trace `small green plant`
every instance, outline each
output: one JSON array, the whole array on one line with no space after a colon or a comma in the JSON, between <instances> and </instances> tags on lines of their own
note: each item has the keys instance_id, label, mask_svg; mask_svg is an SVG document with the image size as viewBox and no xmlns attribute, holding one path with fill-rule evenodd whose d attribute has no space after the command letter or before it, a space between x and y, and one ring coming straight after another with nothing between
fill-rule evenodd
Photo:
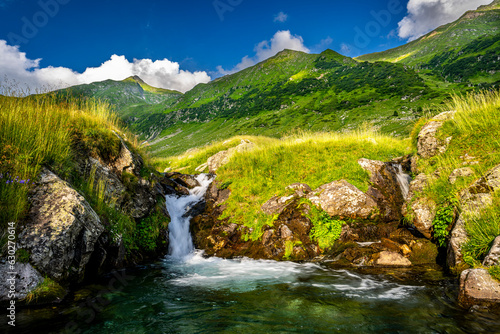
<instances>
[{"instance_id":1,"label":"small green plant","mask_svg":"<svg viewBox=\"0 0 500 334\"><path fill-rule=\"evenodd\" d=\"M449 226L453 223L454 217L455 205L448 203L438 209L435 216L433 220L433 229L434 233L433 234L434 238L438 241L440 247L445 247L449 233Z\"/></svg>"},{"instance_id":2,"label":"small green plant","mask_svg":"<svg viewBox=\"0 0 500 334\"><path fill-rule=\"evenodd\" d=\"M44 277L43 281L33 290L29 292L23 301L25 301L28 305L34 301L36 302L53 301L57 298L62 299L66 293L64 289L59 284L48 277Z\"/></svg>"},{"instance_id":3,"label":"small green plant","mask_svg":"<svg viewBox=\"0 0 500 334\"><path fill-rule=\"evenodd\" d=\"M308 218L312 221L313 226L310 232L310 237L314 240L318 242L319 247L323 250L332 246L336 240L338 240L341 234L342 230L342 226L344 222L341 220L333 219L324 211L319 209L312 205Z\"/></svg>"},{"instance_id":4,"label":"small green plant","mask_svg":"<svg viewBox=\"0 0 500 334\"><path fill-rule=\"evenodd\" d=\"M289 259L292 254L294 245L293 241L288 240L288 241L285 242L285 250L284 259Z\"/></svg>"}]
</instances>

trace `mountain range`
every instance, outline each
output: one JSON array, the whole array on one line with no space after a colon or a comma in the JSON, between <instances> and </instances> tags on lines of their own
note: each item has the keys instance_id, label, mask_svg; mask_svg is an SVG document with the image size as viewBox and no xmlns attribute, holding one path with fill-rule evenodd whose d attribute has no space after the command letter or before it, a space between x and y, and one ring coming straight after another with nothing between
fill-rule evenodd
<instances>
[{"instance_id":1,"label":"mountain range","mask_svg":"<svg viewBox=\"0 0 500 334\"><path fill-rule=\"evenodd\" d=\"M294 131L347 131L363 126L376 127L382 132L406 136L414 123L426 112L434 112L426 106L444 103L451 91L460 92L499 86L500 79L500 0L496 0L490 4L466 13L456 21L440 27L419 39L394 49L350 59L330 49L315 55L287 49L262 62L239 72L216 79L207 84L200 84L184 94L179 92L151 87L138 77L131 77L121 81L108 80L61 90L59 94L100 98L107 100L131 129L148 142L156 156L166 156L178 154L188 149L240 134L282 136Z\"/></svg>"}]
</instances>

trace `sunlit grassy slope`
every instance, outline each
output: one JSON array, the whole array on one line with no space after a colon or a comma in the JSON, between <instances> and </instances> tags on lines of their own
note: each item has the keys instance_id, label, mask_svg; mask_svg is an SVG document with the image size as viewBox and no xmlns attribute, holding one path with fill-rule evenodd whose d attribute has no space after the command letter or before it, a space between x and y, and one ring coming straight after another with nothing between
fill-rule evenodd
<instances>
[{"instance_id":1,"label":"sunlit grassy slope","mask_svg":"<svg viewBox=\"0 0 500 334\"><path fill-rule=\"evenodd\" d=\"M119 140L111 131L117 127L117 117L109 111L109 106L105 103L89 100L84 101L66 100L63 104L53 95L37 95L23 98L0 96L0 221L2 225L9 221L17 221L24 213L27 208L27 191L34 181L42 166L49 166L63 176L67 176L71 171L74 154L78 154L72 147L73 142L77 139L89 147L106 154L111 154L119 149Z\"/></svg>"},{"instance_id":2,"label":"sunlit grassy slope","mask_svg":"<svg viewBox=\"0 0 500 334\"><path fill-rule=\"evenodd\" d=\"M160 169L169 166L177 169L190 166L182 172L191 172L200 164L206 161L208 157L223 149L237 145L245 138L256 145L252 151L234 154L229 163L217 171L217 179L231 190L231 195L227 203L226 214L232 217L231 221L250 227L253 231L252 237L256 238L260 236L262 226L269 222L270 217L263 214L259 210L261 205L275 195L284 195L286 186L298 182L306 183L314 189L319 186L337 180L344 179L363 190L367 191L369 176L358 164L357 159L364 158L388 161L409 152L409 142L384 135L371 130L360 130L342 134L325 132L317 133L296 133L280 139L244 136L234 138L199 149L190 151L182 155L166 159L158 159L156 163Z\"/></svg>"}]
</instances>

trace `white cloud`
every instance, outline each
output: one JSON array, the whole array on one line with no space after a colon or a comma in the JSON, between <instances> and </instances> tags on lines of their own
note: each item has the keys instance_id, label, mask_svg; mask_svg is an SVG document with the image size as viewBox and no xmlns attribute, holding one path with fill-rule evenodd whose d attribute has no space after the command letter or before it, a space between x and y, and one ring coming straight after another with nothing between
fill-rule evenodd
<instances>
[{"instance_id":1,"label":"white cloud","mask_svg":"<svg viewBox=\"0 0 500 334\"><path fill-rule=\"evenodd\" d=\"M351 53L352 49L348 44L344 43L342 43L341 46L341 52L343 55L347 55Z\"/></svg>"},{"instance_id":2,"label":"white cloud","mask_svg":"<svg viewBox=\"0 0 500 334\"><path fill-rule=\"evenodd\" d=\"M407 6L408 14L398 24L398 34L400 38L414 40L440 26L444 24L449 23L457 19L467 11L475 9L479 6L491 3L492 0L410 0Z\"/></svg>"},{"instance_id":3,"label":"white cloud","mask_svg":"<svg viewBox=\"0 0 500 334\"><path fill-rule=\"evenodd\" d=\"M254 49L255 53L253 57L248 56L243 57L241 62L235 66L232 70L226 70L220 66L217 67L218 73L224 75L231 74L237 72L254 65L277 54L279 52L287 49L309 53L310 51L304 44L303 38L297 35L293 35L288 30L284 31L277 31L270 41L265 40L257 44Z\"/></svg>"},{"instance_id":4,"label":"white cloud","mask_svg":"<svg viewBox=\"0 0 500 334\"><path fill-rule=\"evenodd\" d=\"M288 17L288 15L283 12L281 12L277 14L274 18L274 22L278 22L283 23L287 21Z\"/></svg>"},{"instance_id":5,"label":"white cloud","mask_svg":"<svg viewBox=\"0 0 500 334\"><path fill-rule=\"evenodd\" d=\"M211 79L206 72L192 72L181 70L179 64L166 59L153 61L149 59L135 59L130 63L124 56L112 55L111 58L98 67L87 68L82 74L68 68L51 66L40 69L40 59L32 60L26 57L25 53L20 51L18 46L9 46L5 40L0 40L0 73L9 80L14 81L35 91L42 88L51 89L63 88L79 84L85 84L109 79L116 80L122 80L130 76L137 75L149 84L156 87L176 90L184 92L192 88L197 84L209 82Z\"/></svg>"}]
</instances>

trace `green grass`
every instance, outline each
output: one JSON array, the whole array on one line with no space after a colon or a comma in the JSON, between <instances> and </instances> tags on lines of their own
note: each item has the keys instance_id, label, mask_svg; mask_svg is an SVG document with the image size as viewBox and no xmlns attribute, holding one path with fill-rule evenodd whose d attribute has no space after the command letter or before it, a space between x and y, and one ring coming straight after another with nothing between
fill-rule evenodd
<instances>
[{"instance_id":1,"label":"green grass","mask_svg":"<svg viewBox=\"0 0 500 334\"><path fill-rule=\"evenodd\" d=\"M223 218L230 216L232 222L244 225L251 229L249 237L255 240L262 235L261 227L266 224L272 224L272 217L260 212L260 206L274 195L280 196L286 193L286 186L298 182L306 183L314 189L324 184L337 180L344 179L366 192L368 187L369 175L356 163L359 158L377 159L384 161L409 153L408 141L386 136L372 130L365 129L342 134L325 132L319 133L299 132L280 139L261 137L243 137L255 143L255 148L251 151L234 154L228 164L217 170L217 177L220 182L228 186L231 192ZM208 157L221 149L238 144L242 137L237 137L226 143L219 143L169 159L171 164L179 167L190 165L190 170L198 164L206 161Z\"/></svg>"},{"instance_id":2,"label":"green grass","mask_svg":"<svg viewBox=\"0 0 500 334\"><path fill-rule=\"evenodd\" d=\"M108 107L105 103L90 100L84 101L69 100L62 102L58 101L54 95L36 95L23 98L0 96L0 226L4 226L8 221L18 221L25 213L28 207L27 194L28 190L33 184L42 166L49 166L63 177L68 176L72 168L73 155L78 153L72 149L77 137L83 145L95 150L101 150L105 153L111 153L113 141L108 140L114 136L111 131L116 128L117 120L115 115L110 112Z\"/></svg>"}]
</instances>

